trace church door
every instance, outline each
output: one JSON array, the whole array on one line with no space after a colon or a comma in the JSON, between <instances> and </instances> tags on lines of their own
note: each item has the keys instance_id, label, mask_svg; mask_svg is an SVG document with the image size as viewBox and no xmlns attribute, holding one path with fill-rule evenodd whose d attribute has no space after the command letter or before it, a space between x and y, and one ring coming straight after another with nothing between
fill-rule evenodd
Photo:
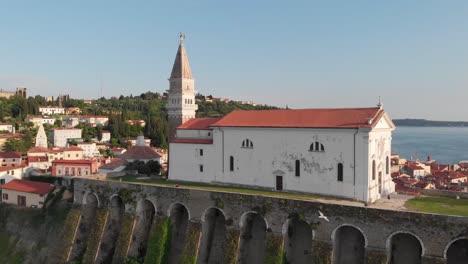
<instances>
[{"instance_id":1,"label":"church door","mask_svg":"<svg viewBox=\"0 0 468 264\"><path fill-rule=\"evenodd\" d=\"M276 176L276 190L280 191L283 190L283 177L281 176Z\"/></svg>"}]
</instances>

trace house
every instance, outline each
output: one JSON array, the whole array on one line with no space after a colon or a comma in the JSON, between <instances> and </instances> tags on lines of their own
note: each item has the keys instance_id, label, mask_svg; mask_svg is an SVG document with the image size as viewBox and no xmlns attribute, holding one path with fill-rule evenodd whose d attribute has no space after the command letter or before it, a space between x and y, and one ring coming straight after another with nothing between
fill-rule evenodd
<instances>
[{"instance_id":1,"label":"house","mask_svg":"<svg viewBox=\"0 0 468 264\"><path fill-rule=\"evenodd\" d=\"M137 139L137 141L136 145L129 148L126 152L119 156L119 158L123 159L129 162L137 161L142 161L146 163L147 162L151 160L153 161L157 161L161 164L161 156L152 148L148 146L146 146L144 137L140 135Z\"/></svg>"},{"instance_id":2,"label":"house","mask_svg":"<svg viewBox=\"0 0 468 264\"><path fill-rule=\"evenodd\" d=\"M49 193L54 189L53 185L47 183L24 180L15 179L1 186L2 192L2 202L5 203L28 207L42 207Z\"/></svg>"},{"instance_id":3,"label":"house","mask_svg":"<svg viewBox=\"0 0 468 264\"><path fill-rule=\"evenodd\" d=\"M9 133L14 133L15 131L14 132L14 127L13 125L8 123L4 123L0 122L0 131L5 131Z\"/></svg>"},{"instance_id":4,"label":"house","mask_svg":"<svg viewBox=\"0 0 468 264\"><path fill-rule=\"evenodd\" d=\"M78 107L69 107L65 109L65 114L68 115L79 115L81 113L81 109Z\"/></svg>"},{"instance_id":5,"label":"house","mask_svg":"<svg viewBox=\"0 0 468 264\"><path fill-rule=\"evenodd\" d=\"M83 159L84 153L83 149L79 147L75 146L71 146L71 147L63 149L63 159L70 160L79 160Z\"/></svg>"},{"instance_id":6,"label":"house","mask_svg":"<svg viewBox=\"0 0 468 264\"><path fill-rule=\"evenodd\" d=\"M79 121L81 123L87 123L94 127L98 125L104 126L108 124L108 122L109 118L106 116L80 116Z\"/></svg>"},{"instance_id":7,"label":"house","mask_svg":"<svg viewBox=\"0 0 468 264\"><path fill-rule=\"evenodd\" d=\"M420 166L414 163L408 163L410 164L406 165L406 169L407 173L413 177L422 177L426 176L426 172L423 167Z\"/></svg>"},{"instance_id":8,"label":"house","mask_svg":"<svg viewBox=\"0 0 468 264\"><path fill-rule=\"evenodd\" d=\"M82 130L77 128L53 128L55 129L51 129L50 133L51 141L55 147L66 147L69 139L74 139L83 137L82 136Z\"/></svg>"},{"instance_id":9,"label":"house","mask_svg":"<svg viewBox=\"0 0 468 264\"><path fill-rule=\"evenodd\" d=\"M121 155L127 151L125 148L116 147L112 147L114 148L111 148L111 153L112 153L117 157Z\"/></svg>"},{"instance_id":10,"label":"house","mask_svg":"<svg viewBox=\"0 0 468 264\"><path fill-rule=\"evenodd\" d=\"M99 173L106 173L119 172L125 170L126 167L128 163L126 160L118 158L116 158L112 159L106 160L107 163L99 168Z\"/></svg>"},{"instance_id":11,"label":"house","mask_svg":"<svg viewBox=\"0 0 468 264\"><path fill-rule=\"evenodd\" d=\"M104 130L102 132L102 136L101 141L98 142L100 143L109 143L111 139L111 135L110 131Z\"/></svg>"},{"instance_id":12,"label":"house","mask_svg":"<svg viewBox=\"0 0 468 264\"><path fill-rule=\"evenodd\" d=\"M82 143L77 143L77 147L81 148L83 152L83 157L86 158L99 157L100 155L100 153L96 146L96 143L88 142L80 142Z\"/></svg>"},{"instance_id":13,"label":"house","mask_svg":"<svg viewBox=\"0 0 468 264\"><path fill-rule=\"evenodd\" d=\"M56 160L52 161L52 176L85 176L97 173L98 171L98 162L93 159L85 160Z\"/></svg>"},{"instance_id":14,"label":"house","mask_svg":"<svg viewBox=\"0 0 468 264\"><path fill-rule=\"evenodd\" d=\"M22 157L21 152L0 152L0 166L21 166Z\"/></svg>"},{"instance_id":15,"label":"house","mask_svg":"<svg viewBox=\"0 0 468 264\"><path fill-rule=\"evenodd\" d=\"M48 106L46 107L39 107L39 112L43 115L64 115L65 113L65 108L61 107Z\"/></svg>"},{"instance_id":16,"label":"house","mask_svg":"<svg viewBox=\"0 0 468 264\"><path fill-rule=\"evenodd\" d=\"M25 167L23 166L3 166L1 167L0 168L0 184L4 184L14 179L22 179L25 171Z\"/></svg>"}]
</instances>

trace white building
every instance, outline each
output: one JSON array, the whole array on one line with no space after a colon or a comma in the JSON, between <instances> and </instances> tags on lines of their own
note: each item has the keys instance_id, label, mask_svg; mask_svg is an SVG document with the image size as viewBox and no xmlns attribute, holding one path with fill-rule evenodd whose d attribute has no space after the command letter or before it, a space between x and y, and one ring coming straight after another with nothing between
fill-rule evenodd
<instances>
[{"instance_id":1,"label":"white building","mask_svg":"<svg viewBox=\"0 0 468 264\"><path fill-rule=\"evenodd\" d=\"M48 106L46 107L39 107L39 112L43 115L55 115L59 114L64 115L65 113L65 108L61 107L58 107Z\"/></svg>"},{"instance_id":2,"label":"white building","mask_svg":"<svg viewBox=\"0 0 468 264\"><path fill-rule=\"evenodd\" d=\"M100 142L101 143L109 143L111 139L111 135L110 131L104 130L102 132L102 138Z\"/></svg>"},{"instance_id":3,"label":"white building","mask_svg":"<svg viewBox=\"0 0 468 264\"><path fill-rule=\"evenodd\" d=\"M72 128L53 128L55 129L51 129L50 135L51 139L52 142L55 147L66 147L67 145L67 141L68 139L72 139L81 138L82 137L81 132L82 134L82 129Z\"/></svg>"},{"instance_id":4,"label":"white building","mask_svg":"<svg viewBox=\"0 0 468 264\"><path fill-rule=\"evenodd\" d=\"M87 123L94 127L98 125L104 126L108 124L108 122L109 118L106 116L80 116L79 121L81 123Z\"/></svg>"},{"instance_id":5,"label":"white building","mask_svg":"<svg viewBox=\"0 0 468 264\"><path fill-rule=\"evenodd\" d=\"M7 131L9 133L14 133L14 126L12 124L6 123L1 123L0 121L0 131Z\"/></svg>"},{"instance_id":6,"label":"white building","mask_svg":"<svg viewBox=\"0 0 468 264\"><path fill-rule=\"evenodd\" d=\"M48 116L29 116L25 118L25 122L30 122L34 124L34 126L38 127L39 125L44 124L54 125L55 121L55 118Z\"/></svg>"},{"instance_id":7,"label":"white building","mask_svg":"<svg viewBox=\"0 0 468 264\"><path fill-rule=\"evenodd\" d=\"M80 142L82 143L77 143L77 147L81 148L83 151L83 157L86 158L99 157L100 155L100 153L96 146L96 143L86 142Z\"/></svg>"},{"instance_id":8,"label":"white building","mask_svg":"<svg viewBox=\"0 0 468 264\"><path fill-rule=\"evenodd\" d=\"M170 165L169 178L175 180L258 187L279 191L283 190L349 198L372 203L384 195L394 192L394 185L390 176L390 163L392 131L395 127L390 118L382 108L330 109L276 110L246 111L235 111L222 118L202 118L192 119L177 128L176 138L171 141L169 155Z\"/></svg>"}]
</instances>

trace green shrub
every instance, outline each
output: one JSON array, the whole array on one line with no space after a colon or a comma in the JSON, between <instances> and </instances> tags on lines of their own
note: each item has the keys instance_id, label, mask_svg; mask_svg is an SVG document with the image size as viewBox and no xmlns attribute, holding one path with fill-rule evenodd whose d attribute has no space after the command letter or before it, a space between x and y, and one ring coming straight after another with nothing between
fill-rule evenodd
<instances>
[{"instance_id":1,"label":"green shrub","mask_svg":"<svg viewBox=\"0 0 468 264\"><path fill-rule=\"evenodd\" d=\"M184 264L195 264L197 260L198 247L201 231L201 225L197 223L189 223L189 228L188 233L186 237L185 244L181 259L181 263Z\"/></svg>"}]
</instances>

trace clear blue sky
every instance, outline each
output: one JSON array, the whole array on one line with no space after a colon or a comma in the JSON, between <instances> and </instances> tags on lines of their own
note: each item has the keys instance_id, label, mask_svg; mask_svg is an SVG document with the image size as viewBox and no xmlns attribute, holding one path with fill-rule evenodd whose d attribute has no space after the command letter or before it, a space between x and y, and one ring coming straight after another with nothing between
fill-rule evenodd
<instances>
[{"instance_id":1,"label":"clear blue sky","mask_svg":"<svg viewBox=\"0 0 468 264\"><path fill-rule=\"evenodd\" d=\"M393 118L424 118L438 120L468 120L468 1L461 0L439 1L422 0L418 1L228 1L120 1L88 0L72 1L0 0L0 89L14 90L16 86L26 86L32 95L38 94L48 96L67 93L76 98L96 98L100 96L101 78L104 96L137 95L147 91L162 92L169 87L167 82L176 52L179 32L186 32L186 45L198 91L204 94L295 108L374 106L381 94L385 108Z\"/></svg>"}]
</instances>

